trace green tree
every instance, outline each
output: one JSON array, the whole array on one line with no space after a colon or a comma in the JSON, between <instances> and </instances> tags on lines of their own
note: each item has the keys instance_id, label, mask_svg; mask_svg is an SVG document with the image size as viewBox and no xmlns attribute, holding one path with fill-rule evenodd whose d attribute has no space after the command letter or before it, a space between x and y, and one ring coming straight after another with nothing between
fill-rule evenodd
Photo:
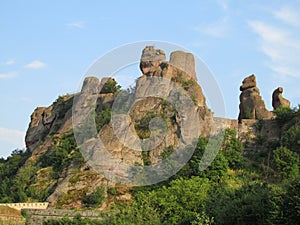
<instances>
[{"instance_id":1,"label":"green tree","mask_svg":"<svg viewBox=\"0 0 300 225\"><path fill-rule=\"evenodd\" d=\"M224 134L224 138L223 143L221 149L228 162L229 167L233 169L238 169L242 168L244 164L244 160L242 156L243 146L243 144L238 140L237 135L235 130L227 129L226 129Z\"/></svg>"},{"instance_id":2,"label":"green tree","mask_svg":"<svg viewBox=\"0 0 300 225\"><path fill-rule=\"evenodd\" d=\"M109 215L106 215L106 219L105 217L104 220L103 224L112 225L133 225L137 224L150 225L154 225L161 224L160 216L158 211L159 210L154 208L151 204L151 202L148 195L143 193L139 193L130 207L126 206L122 206L118 209L118 213Z\"/></svg>"},{"instance_id":3,"label":"green tree","mask_svg":"<svg viewBox=\"0 0 300 225\"><path fill-rule=\"evenodd\" d=\"M278 176L282 179L286 179L293 178L297 176L299 172L299 155L296 153L289 150L288 148L282 146L277 148L277 149L273 151L273 156L274 166Z\"/></svg>"},{"instance_id":4,"label":"green tree","mask_svg":"<svg viewBox=\"0 0 300 225\"><path fill-rule=\"evenodd\" d=\"M282 204L283 217L285 220L285 224L293 224L295 225L300 224L300 177L297 177L289 186L287 190L286 194L284 197L283 206Z\"/></svg>"},{"instance_id":5,"label":"green tree","mask_svg":"<svg viewBox=\"0 0 300 225\"><path fill-rule=\"evenodd\" d=\"M212 188L210 192L210 196L207 202L207 212L212 216L213 216L216 224L229 225L246 225L261 224L259 225L269 224L268 221L271 215L270 214L272 206L269 200L269 189L266 184L261 184L256 183L252 184L247 184L236 190L228 187L222 187Z\"/></svg>"},{"instance_id":6,"label":"green tree","mask_svg":"<svg viewBox=\"0 0 300 225\"><path fill-rule=\"evenodd\" d=\"M283 146L285 146L293 151L297 152L300 156L300 125L295 125L286 131L283 136L282 141Z\"/></svg>"},{"instance_id":7,"label":"green tree","mask_svg":"<svg viewBox=\"0 0 300 225\"><path fill-rule=\"evenodd\" d=\"M205 211L205 207L207 198L207 193L209 189L210 184L208 179L196 177L192 177L191 179L185 180L182 178L172 181L171 182L169 187L164 186L161 188L154 191L150 192L148 196L150 203L154 208L158 210L162 223L163 224L188 224L195 220L198 214Z\"/></svg>"}]
</instances>

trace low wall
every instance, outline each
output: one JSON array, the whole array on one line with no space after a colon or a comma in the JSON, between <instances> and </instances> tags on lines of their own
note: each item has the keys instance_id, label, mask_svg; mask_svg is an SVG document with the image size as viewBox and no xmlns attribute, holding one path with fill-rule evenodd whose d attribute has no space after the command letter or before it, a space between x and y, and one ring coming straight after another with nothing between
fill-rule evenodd
<instances>
[{"instance_id":1,"label":"low wall","mask_svg":"<svg viewBox=\"0 0 300 225\"><path fill-rule=\"evenodd\" d=\"M35 203L1 203L0 206L7 206L14 209L18 210L27 209L40 209L42 210L47 209L47 208L49 204L48 202L37 202Z\"/></svg>"},{"instance_id":2,"label":"low wall","mask_svg":"<svg viewBox=\"0 0 300 225\"><path fill-rule=\"evenodd\" d=\"M38 210L30 209L26 209L27 219L26 224L29 225L42 225L43 221L46 221L52 219L56 219L54 220L60 219L66 217L72 219L77 215L79 214L84 218L88 218L94 220L101 220L100 213L99 211L89 210L80 211L72 210L56 209Z\"/></svg>"}]
</instances>

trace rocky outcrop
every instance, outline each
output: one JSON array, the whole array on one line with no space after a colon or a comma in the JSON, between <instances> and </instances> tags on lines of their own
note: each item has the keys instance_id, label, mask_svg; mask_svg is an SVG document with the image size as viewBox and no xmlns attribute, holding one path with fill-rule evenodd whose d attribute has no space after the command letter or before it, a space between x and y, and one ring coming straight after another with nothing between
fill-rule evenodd
<instances>
[{"instance_id":1,"label":"rocky outcrop","mask_svg":"<svg viewBox=\"0 0 300 225\"><path fill-rule=\"evenodd\" d=\"M134 166L144 167L159 164L169 154L179 149L179 155L183 155L184 147L200 136L208 136L217 134L219 130L226 128L239 129L237 120L214 118L207 106L205 97L200 86L197 82L195 70L195 60L192 54L179 51L171 53L169 63L164 52L149 45L142 52L140 65L143 75L137 79L135 88L133 92L127 92L122 96L122 91L115 92L116 82L113 78L104 78L100 81L95 77L88 77L84 80L81 92L74 95L59 97L51 106L37 108L32 115L31 122L26 137L26 142L29 149L34 151L30 161L38 160L41 154L51 155L51 151L57 147L66 133L71 136L79 130L83 136L75 136L78 147L74 147L68 156L72 162L65 168L58 180L51 180L51 186L55 189L48 198L51 208L61 204L60 199L75 199L72 203L61 206L77 208L83 207L81 200L84 194L93 192L99 186L104 187L105 191L110 187L115 187L117 182L130 178L134 178L135 171L129 171ZM240 119L243 125L243 119L248 117L254 119L268 119L273 115L267 110L256 85L255 75L252 75L244 80L241 89ZM79 167L74 163L72 158L79 148L80 152L89 163L85 162ZM40 174L50 174L51 166L41 169ZM103 122L106 113L112 111L111 120ZM87 151L81 151L83 146ZM108 180L106 174L111 174ZM108 207L103 204L102 208Z\"/></svg>"},{"instance_id":2,"label":"rocky outcrop","mask_svg":"<svg viewBox=\"0 0 300 225\"><path fill-rule=\"evenodd\" d=\"M194 56L193 54L182 51L175 51L171 53L169 63L179 69L183 71L190 76L195 80L197 80L195 69L195 61Z\"/></svg>"},{"instance_id":3,"label":"rocky outcrop","mask_svg":"<svg viewBox=\"0 0 300 225\"><path fill-rule=\"evenodd\" d=\"M25 139L26 147L33 151L40 144L45 141L45 139L49 134L53 135L54 134L59 133L59 130L64 131L67 129L71 129L71 125L70 121L71 115L71 109L73 101L73 95L66 95L64 96L60 96L51 106L47 107L39 107L35 109L31 116L31 121L28 128Z\"/></svg>"},{"instance_id":4,"label":"rocky outcrop","mask_svg":"<svg viewBox=\"0 0 300 225\"><path fill-rule=\"evenodd\" d=\"M141 58L140 67L140 68L144 75L148 75L157 76L161 75L162 70L168 65L172 65L175 68L184 73L191 78L197 81L197 79L195 69L195 60L193 54L182 51L175 51L170 54L170 59L168 63L166 60L166 56L164 51L160 49L156 49L152 46L146 46L143 50Z\"/></svg>"},{"instance_id":5,"label":"rocky outcrop","mask_svg":"<svg viewBox=\"0 0 300 225\"><path fill-rule=\"evenodd\" d=\"M164 97L166 97L174 87L175 84L179 86L184 88L184 90L188 92L193 101L200 107L206 108L206 100L202 92L202 88L200 86L197 82L195 71L195 62L194 57L191 53L187 53L182 51L175 51L171 53L170 58L170 62L165 61L166 56L163 50L156 49L152 46L147 46L144 50L141 58L140 67L142 71L144 76L140 77L137 82L137 86L135 92L135 97L144 96L151 90L159 95L161 95L164 91ZM164 78L160 80L148 79L147 76L154 76ZM153 85L157 87L156 89L151 88Z\"/></svg>"},{"instance_id":6,"label":"rocky outcrop","mask_svg":"<svg viewBox=\"0 0 300 225\"><path fill-rule=\"evenodd\" d=\"M275 89L272 95L272 105L274 110L275 110L280 107L290 107L290 101L286 99L282 96L283 90L283 88L281 87L277 87L279 88Z\"/></svg>"},{"instance_id":7,"label":"rocky outcrop","mask_svg":"<svg viewBox=\"0 0 300 225\"><path fill-rule=\"evenodd\" d=\"M242 83L240 87L240 91L242 92L240 95L240 103L239 108L240 110L238 119L239 119L240 123L242 119L271 119L273 115L271 112L266 109L265 104L260 94L260 92L256 84L256 79L255 75L249 75L251 76L245 78Z\"/></svg>"},{"instance_id":8,"label":"rocky outcrop","mask_svg":"<svg viewBox=\"0 0 300 225\"><path fill-rule=\"evenodd\" d=\"M156 75L161 72L165 64L164 63L166 60L166 56L164 51L159 49L154 49L154 47L152 46L146 46L143 50L140 63L140 68L143 73L143 74L150 75Z\"/></svg>"},{"instance_id":9,"label":"rocky outcrop","mask_svg":"<svg viewBox=\"0 0 300 225\"><path fill-rule=\"evenodd\" d=\"M26 145L31 151L38 145L40 141L42 141L50 127L51 127L51 124L49 120L47 120L47 126L45 126L44 121L44 116L47 115L51 114L51 107L45 108L47 107L39 107L34 110L34 111L31 116L31 121L28 128L25 139Z\"/></svg>"},{"instance_id":10,"label":"rocky outcrop","mask_svg":"<svg viewBox=\"0 0 300 225\"><path fill-rule=\"evenodd\" d=\"M197 82L195 71L195 63L194 56L190 53L186 53L182 51L176 51L171 53L169 62L165 62L165 53L161 50L155 49L151 46L147 46L143 51L140 64L143 75L137 80L134 95L135 103L130 115L138 124L146 118L151 111L153 117L159 117L162 115L169 115L169 117L163 117L167 126L167 130L163 132L164 136L162 141L153 150L148 153L148 163L156 163L161 161L161 155L164 150L181 146L181 142L188 143L193 138L197 136L208 136L211 131L211 126L213 122L212 114L208 109L206 105L206 101L201 88ZM147 144L154 145L154 140L162 138L159 135L155 137L151 135L141 143L144 148ZM169 111L165 111L167 108Z\"/></svg>"}]
</instances>

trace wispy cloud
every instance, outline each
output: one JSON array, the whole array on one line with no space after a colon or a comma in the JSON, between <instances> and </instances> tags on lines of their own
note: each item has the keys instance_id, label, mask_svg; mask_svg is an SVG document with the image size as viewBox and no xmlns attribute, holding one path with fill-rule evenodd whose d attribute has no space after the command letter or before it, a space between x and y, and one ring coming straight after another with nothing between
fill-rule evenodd
<instances>
[{"instance_id":1,"label":"wispy cloud","mask_svg":"<svg viewBox=\"0 0 300 225\"><path fill-rule=\"evenodd\" d=\"M6 61L5 64L8 65L12 65L16 62L12 59L10 59Z\"/></svg>"},{"instance_id":2,"label":"wispy cloud","mask_svg":"<svg viewBox=\"0 0 300 225\"><path fill-rule=\"evenodd\" d=\"M26 97L21 97L20 101L28 103L30 103L34 101L30 98Z\"/></svg>"},{"instance_id":3,"label":"wispy cloud","mask_svg":"<svg viewBox=\"0 0 300 225\"><path fill-rule=\"evenodd\" d=\"M17 76L19 74L16 72L10 72L6 73L0 73L0 79L7 79L12 78Z\"/></svg>"},{"instance_id":4,"label":"wispy cloud","mask_svg":"<svg viewBox=\"0 0 300 225\"><path fill-rule=\"evenodd\" d=\"M74 22L67 23L66 26L70 27L77 28L81 29L85 27L85 23L82 21L72 21Z\"/></svg>"},{"instance_id":5,"label":"wispy cloud","mask_svg":"<svg viewBox=\"0 0 300 225\"><path fill-rule=\"evenodd\" d=\"M300 57L300 43L299 39L295 38L293 32L287 29L279 28L261 21L249 21L248 24L256 34L257 33L260 39L260 47L262 52L267 55L270 59L268 66L275 72L282 75L286 75L296 77L300 77L300 66L298 60Z\"/></svg>"},{"instance_id":6,"label":"wispy cloud","mask_svg":"<svg viewBox=\"0 0 300 225\"><path fill-rule=\"evenodd\" d=\"M193 27L193 30L197 32L201 33L217 38L221 38L225 37L228 33L229 30L228 19L227 17L222 18L222 19L212 23L208 24L203 24Z\"/></svg>"},{"instance_id":7,"label":"wispy cloud","mask_svg":"<svg viewBox=\"0 0 300 225\"><path fill-rule=\"evenodd\" d=\"M20 148L24 147L24 143L25 133L24 131L15 130L6 128L0 127L0 141L15 145L16 147L20 147Z\"/></svg>"},{"instance_id":8,"label":"wispy cloud","mask_svg":"<svg viewBox=\"0 0 300 225\"><path fill-rule=\"evenodd\" d=\"M46 65L44 62L37 60L34 61L26 65L25 64L25 68L36 69L40 69L45 67Z\"/></svg>"},{"instance_id":9,"label":"wispy cloud","mask_svg":"<svg viewBox=\"0 0 300 225\"><path fill-rule=\"evenodd\" d=\"M276 11L273 12L274 16L279 19L287 23L288 24L295 26L300 26L300 18L299 11L296 11L295 9L285 6L286 7L282 7L280 10Z\"/></svg>"},{"instance_id":10,"label":"wispy cloud","mask_svg":"<svg viewBox=\"0 0 300 225\"><path fill-rule=\"evenodd\" d=\"M228 1L226 0L217 0L217 4L219 4L222 8L223 10L227 10L228 8Z\"/></svg>"}]
</instances>

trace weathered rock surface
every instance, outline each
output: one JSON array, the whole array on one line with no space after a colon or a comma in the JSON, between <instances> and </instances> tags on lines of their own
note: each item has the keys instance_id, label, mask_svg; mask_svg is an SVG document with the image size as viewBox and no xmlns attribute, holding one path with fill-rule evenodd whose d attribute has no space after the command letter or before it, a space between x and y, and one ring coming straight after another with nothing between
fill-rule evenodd
<instances>
[{"instance_id":1,"label":"weathered rock surface","mask_svg":"<svg viewBox=\"0 0 300 225\"><path fill-rule=\"evenodd\" d=\"M194 57L191 53L187 53L182 51L178 51L172 52L170 58L170 62L165 62L165 55L162 50L156 49L152 46L147 46L143 51L140 64L141 69L144 75L138 79L135 94L135 98L139 98L139 96L145 96L145 94L156 94L156 96L161 96L165 97L169 95L170 91L173 89L175 84L179 86L184 88L189 94L192 99L197 105L202 107L206 107L206 101L204 96L202 92L202 88L198 85L196 76L195 71L195 62ZM162 77L162 80L156 80L146 77L151 76ZM150 89L155 93L148 93ZM156 89L152 88L153 85Z\"/></svg>"},{"instance_id":2,"label":"weathered rock surface","mask_svg":"<svg viewBox=\"0 0 300 225\"><path fill-rule=\"evenodd\" d=\"M240 123L242 119L271 119L273 115L271 112L266 109L265 104L260 94L260 92L257 86L256 85L256 79L255 75L250 75L250 76L244 79L240 89L242 92L240 95L240 103L239 108L240 110L238 119L239 119Z\"/></svg>"},{"instance_id":3,"label":"weathered rock surface","mask_svg":"<svg viewBox=\"0 0 300 225\"><path fill-rule=\"evenodd\" d=\"M196 74L195 71L195 60L193 54L184 52L185 51L175 51L171 53L169 63L177 68L178 68L183 71L190 76L195 80L197 80Z\"/></svg>"},{"instance_id":4,"label":"weathered rock surface","mask_svg":"<svg viewBox=\"0 0 300 225\"><path fill-rule=\"evenodd\" d=\"M71 108L73 100L73 95L65 95L67 96L62 96L57 99L51 106L47 107L39 107L35 109L31 116L31 121L28 128L25 139L26 147L33 151L40 143L45 141L46 136L50 134L54 134L59 132L59 130L64 131L71 128L70 117L71 119Z\"/></svg>"},{"instance_id":5,"label":"weathered rock surface","mask_svg":"<svg viewBox=\"0 0 300 225\"><path fill-rule=\"evenodd\" d=\"M143 50L141 58L140 67L140 68L143 73L143 74L150 75L156 75L156 74L161 72L162 68L164 65L164 63L166 60L165 52L162 50L158 49L154 49L154 47L152 46L146 46Z\"/></svg>"},{"instance_id":6,"label":"weathered rock surface","mask_svg":"<svg viewBox=\"0 0 300 225\"><path fill-rule=\"evenodd\" d=\"M90 164L85 163L79 168L72 162L62 173L57 181L50 180L54 190L48 200L53 208L61 203L60 199L67 199L78 195L72 203L62 206L77 208L83 207L81 200L84 194L93 192L99 186L104 187L105 191L110 187L115 187L116 183L106 178L108 174L120 179L132 176L127 169L135 165L141 166L159 164L167 154L180 147L190 143L199 136L207 136L217 134L219 130L229 127L233 129L239 130L238 135L247 139L250 130L253 134L254 139L258 134L254 125L258 119L272 119L272 113L267 110L259 92L254 74L245 78L241 87L239 125L237 120L233 120L213 117L206 104L206 100L196 80L194 57L189 53L178 51L171 53L170 62L167 62L164 51L148 46L143 51L140 64L143 75L137 79L135 90L131 93L127 93L130 100L127 104L123 98L119 99L121 103L125 103L126 107L120 108L121 114L112 113L113 121L108 122L98 130L94 127L89 127L95 123L95 115L116 105L117 93L111 91L115 81L111 78L104 78L101 82L95 77L87 77L83 84L81 92L74 95L60 97L52 106L37 108L32 115L32 119L26 137L27 147L33 151L32 162L37 159L43 154L51 154L51 149L55 148L63 135L67 132L71 133L73 128L87 125L82 131L82 140L76 143L84 147L89 151L80 151L85 158L90 160ZM278 131L272 127L277 125L274 120L267 121L260 131L267 133L265 137L272 138L276 141ZM131 199L126 191L117 197L121 199ZM277 95L282 106L287 103L281 100L281 89ZM102 92L102 88L108 83L112 84ZM96 168L104 173L99 174L92 169ZM42 168L47 171L51 171L51 167ZM78 150L73 148L72 154ZM107 162L111 157L114 161ZM107 201L102 207L106 207Z\"/></svg>"},{"instance_id":7,"label":"weathered rock surface","mask_svg":"<svg viewBox=\"0 0 300 225\"><path fill-rule=\"evenodd\" d=\"M283 90L283 88L281 87L277 87L279 88L275 89L272 95L272 105L274 110L275 110L280 107L290 107L290 101L286 99L282 96Z\"/></svg>"}]
</instances>

